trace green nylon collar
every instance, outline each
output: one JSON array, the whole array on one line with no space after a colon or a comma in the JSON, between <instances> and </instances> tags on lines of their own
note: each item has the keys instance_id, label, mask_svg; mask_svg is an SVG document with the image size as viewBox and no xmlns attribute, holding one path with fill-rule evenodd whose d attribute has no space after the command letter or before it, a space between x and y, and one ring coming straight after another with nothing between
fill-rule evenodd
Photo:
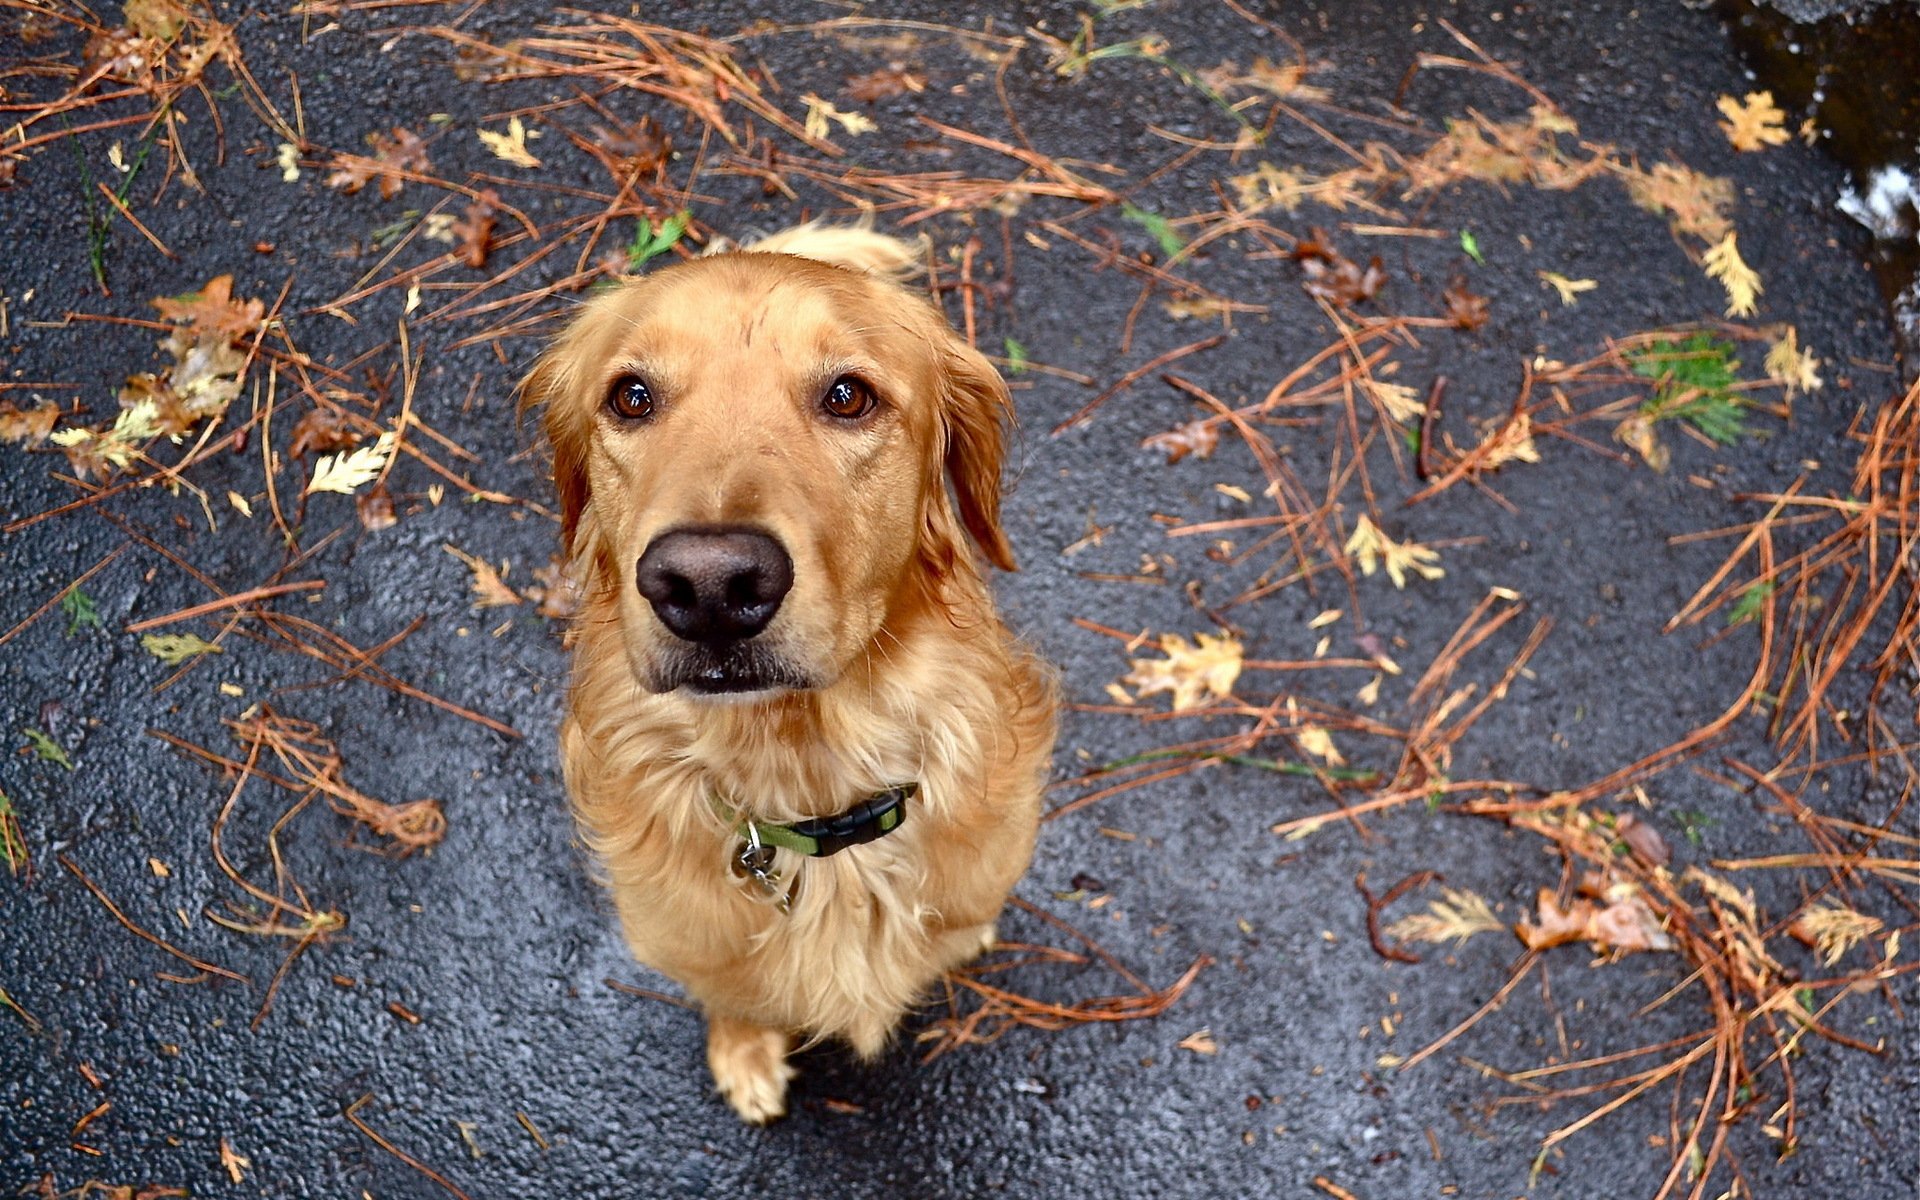
<instances>
[{"instance_id":1,"label":"green nylon collar","mask_svg":"<svg viewBox=\"0 0 1920 1200\"><path fill-rule=\"evenodd\" d=\"M810 857L826 857L848 848L873 841L894 831L904 822L905 802L917 794L919 786L916 781L892 787L874 794L850 810L836 816L786 824L762 823L741 818L717 797L712 802L721 815L735 817L735 833L747 841L789 850Z\"/></svg>"}]
</instances>

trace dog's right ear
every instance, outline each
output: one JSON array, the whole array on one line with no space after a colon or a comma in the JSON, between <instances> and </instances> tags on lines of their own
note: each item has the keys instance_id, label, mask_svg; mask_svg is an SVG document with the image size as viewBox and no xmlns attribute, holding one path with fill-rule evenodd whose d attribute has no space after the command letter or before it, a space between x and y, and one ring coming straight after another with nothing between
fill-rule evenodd
<instances>
[{"instance_id":1,"label":"dog's right ear","mask_svg":"<svg viewBox=\"0 0 1920 1200\"><path fill-rule=\"evenodd\" d=\"M543 426L552 452L553 476L560 503L564 551L570 558L576 551L575 540L580 521L591 496L587 466L592 426L591 409L578 394L578 346L581 324L578 319L541 356L521 384L519 402L522 415L536 407L543 408Z\"/></svg>"}]
</instances>

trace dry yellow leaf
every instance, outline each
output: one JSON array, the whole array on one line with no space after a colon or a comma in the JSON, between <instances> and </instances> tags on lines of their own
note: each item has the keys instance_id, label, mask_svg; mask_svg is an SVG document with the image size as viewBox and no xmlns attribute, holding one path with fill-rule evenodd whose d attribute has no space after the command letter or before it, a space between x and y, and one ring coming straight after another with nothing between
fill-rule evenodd
<instances>
[{"instance_id":1,"label":"dry yellow leaf","mask_svg":"<svg viewBox=\"0 0 1920 1200\"><path fill-rule=\"evenodd\" d=\"M1295 733L1296 741L1302 751L1320 758L1330 766L1338 767L1346 765L1347 761L1335 745L1328 731L1321 726L1310 725L1299 728Z\"/></svg>"},{"instance_id":2,"label":"dry yellow leaf","mask_svg":"<svg viewBox=\"0 0 1920 1200\"><path fill-rule=\"evenodd\" d=\"M803 128L810 137L826 139L830 132L830 122L837 123L850 135L856 135L877 130L877 124L862 114L840 110L829 102L814 94L808 93L801 98L808 107Z\"/></svg>"},{"instance_id":3,"label":"dry yellow leaf","mask_svg":"<svg viewBox=\"0 0 1920 1200\"><path fill-rule=\"evenodd\" d=\"M1558 293L1563 306L1570 306L1576 303L1580 294L1597 288L1597 282L1591 279L1571 279L1560 273L1542 270L1538 272L1541 279L1553 287Z\"/></svg>"},{"instance_id":4,"label":"dry yellow leaf","mask_svg":"<svg viewBox=\"0 0 1920 1200\"><path fill-rule=\"evenodd\" d=\"M447 542L442 548L466 565L472 574L473 608L478 609L518 605L522 598L504 583L498 571L485 560L467 553Z\"/></svg>"},{"instance_id":5,"label":"dry yellow leaf","mask_svg":"<svg viewBox=\"0 0 1920 1200\"><path fill-rule=\"evenodd\" d=\"M1207 698L1228 698L1242 668L1243 646L1232 636L1197 633L1192 644L1178 634L1163 634L1158 645L1167 657L1158 659L1131 659L1133 669L1121 682L1143 697L1161 692L1172 693L1172 711L1179 712L1199 707Z\"/></svg>"},{"instance_id":6,"label":"dry yellow leaf","mask_svg":"<svg viewBox=\"0 0 1920 1200\"><path fill-rule=\"evenodd\" d=\"M1189 1035L1178 1043L1178 1047L1202 1055L1210 1056L1217 1053L1218 1046L1209 1029L1203 1028Z\"/></svg>"},{"instance_id":7,"label":"dry yellow leaf","mask_svg":"<svg viewBox=\"0 0 1920 1200\"><path fill-rule=\"evenodd\" d=\"M1785 386L1789 398L1797 392L1812 392L1821 388L1824 384L1817 371L1822 362L1808 350L1801 350L1797 340L1797 329L1788 325L1783 336L1774 343L1765 360L1764 367L1769 377Z\"/></svg>"},{"instance_id":8,"label":"dry yellow leaf","mask_svg":"<svg viewBox=\"0 0 1920 1200\"><path fill-rule=\"evenodd\" d=\"M1788 928L1792 934L1813 945L1826 967L1833 968L1847 951L1866 937L1880 931L1883 925L1879 918L1858 912L1829 899L1823 899L1805 910Z\"/></svg>"},{"instance_id":9,"label":"dry yellow leaf","mask_svg":"<svg viewBox=\"0 0 1920 1200\"><path fill-rule=\"evenodd\" d=\"M1396 542L1389 538L1366 516L1361 516L1345 547L1345 553L1358 558L1363 575L1371 576L1384 561L1386 573L1397 588L1404 588L1408 570L1429 581L1444 577L1445 571L1438 565L1439 557L1435 551L1414 541Z\"/></svg>"},{"instance_id":10,"label":"dry yellow leaf","mask_svg":"<svg viewBox=\"0 0 1920 1200\"><path fill-rule=\"evenodd\" d=\"M350 495L359 487L379 476L394 452L396 437L391 431L381 434L374 445L361 447L350 452L325 456L318 459L305 493L326 492Z\"/></svg>"},{"instance_id":11,"label":"dry yellow leaf","mask_svg":"<svg viewBox=\"0 0 1920 1200\"><path fill-rule=\"evenodd\" d=\"M1764 290L1759 275L1744 262L1738 252L1736 233L1729 231L1723 239L1705 252L1702 262L1706 275L1724 284L1729 302L1724 315L1730 317L1748 317L1756 312L1758 295Z\"/></svg>"},{"instance_id":12,"label":"dry yellow leaf","mask_svg":"<svg viewBox=\"0 0 1920 1200\"><path fill-rule=\"evenodd\" d=\"M1485 900L1474 892L1446 887L1443 899L1430 901L1427 913L1412 914L1388 926L1385 932L1395 940L1440 943L1448 941L1460 944L1476 934L1501 930L1506 926L1493 913Z\"/></svg>"},{"instance_id":13,"label":"dry yellow leaf","mask_svg":"<svg viewBox=\"0 0 1920 1200\"><path fill-rule=\"evenodd\" d=\"M1372 378L1362 378L1359 382L1361 389L1381 407L1393 421L1403 424L1411 422L1423 416L1426 411L1425 403L1411 386L1380 381Z\"/></svg>"},{"instance_id":14,"label":"dry yellow leaf","mask_svg":"<svg viewBox=\"0 0 1920 1200\"><path fill-rule=\"evenodd\" d=\"M1621 422L1614 431L1614 437L1637 452L1650 467L1657 471L1665 471L1670 462L1670 453L1658 436L1652 419L1643 413L1636 413Z\"/></svg>"},{"instance_id":15,"label":"dry yellow leaf","mask_svg":"<svg viewBox=\"0 0 1920 1200\"><path fill-rule=\"evenodd\" d=\"M1791 136L1784 126L1785 113L1775 105L1770 90L1747 94L1742 101L1723 95L1717 101L1717 107L1726 119L1720 122L1720 127L1738 151L1759 151L1768 146L1784 144Z\"/></svg>"},{"instance_id":16,"label":"dry yellow leaf","mask_svg":"<svg viewBox=\"0 0 1920 1200\"><path fill-rule=\"evenodd\" d=\"M1614 167L1624 178L1633 201L1645 209L1669 214L1671 228L1677 233L1690 234L1708 242L1716 242L1731 230L1730 212L1736 196L1731 180L1706 175L1679 164L1664 162L1647 171L1631 166Z\"/></svg>"},{"instance_id":17,"label":"dry yellow leaf","mask_svg":"<svg viewBox=\"0 0 1920 1200\"><path fill-rule=\"evenodd\" d=\"M1485 449L1477 461L1483 469L1493 469L1512 461L1539 463L1541 456L1531 436L1531 419L1529 413L1521 412L1517 417L1499 422L1486 430L1481 446Z\"/></svg>"},{"instance_id":18,"label":"dry yellow leaf","mask_svg":"<svg viewBox=\"0 0 1920 1200\"><path fill-rule=\"evenodd\" d=\"M478 137L496 157L517 166L530 169L542 168L542 162L529 151L527 144L529 138L541 136L538 131L528 131L519 117L512 117L509 122L507 131L503 133L485 130L478 131Z\"/></svg>"}]
</instances>

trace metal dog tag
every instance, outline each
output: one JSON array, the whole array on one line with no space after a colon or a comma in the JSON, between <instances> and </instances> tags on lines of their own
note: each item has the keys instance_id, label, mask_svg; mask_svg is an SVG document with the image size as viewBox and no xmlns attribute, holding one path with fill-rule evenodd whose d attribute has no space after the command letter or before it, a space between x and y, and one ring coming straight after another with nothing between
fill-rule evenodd
<instances>
[{"instance_id":1,"label":"metal dog tag","mask_svg":"<svg viewBox=\"0 0 1920 1200\"><path fill-rule=\"evenodd\" d=\"M789 890L782 887L780 877L772 871L776 853L775 848L760 842L756 828L750 821L747 826L748 840L742 843L734 863L737 872L753 878L769 896L775 897L777 905L783 913L789 911L791 899Z\"/></svg>"}]
</instances>

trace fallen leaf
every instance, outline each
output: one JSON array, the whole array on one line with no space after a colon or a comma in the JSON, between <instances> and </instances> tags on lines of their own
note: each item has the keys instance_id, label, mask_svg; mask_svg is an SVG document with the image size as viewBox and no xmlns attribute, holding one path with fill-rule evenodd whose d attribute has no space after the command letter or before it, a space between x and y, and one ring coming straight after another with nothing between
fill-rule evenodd
<instances>
[{"instance_id":1,"label":"fallen leaf","mask_svg":"<svg viewBox=\"0 0 1920 1200\"><path fill-rule=\"evenodd\" d=\"M1206 1057L1218 1053L1218 1046L1210 1030L1206 1028L1202 1028L1184 1038L1178 1043L1178 1047Z\"/></svg>"},{"instance_id":2,"label":"fallen leaf","mask_svg":"<svg viewBox=\"0 0 1920 1200\"><path fill-rule=\"evenodd\" d=\"M1300 264L1305 276L1302 286L1309 294L1344 308L1373 297L1387 280L1381 259L1375 255L1365 269L1340 254L1328 244L1323 230L1315 229L1311 238L1297 244L1290 256Z\"/></svg>"},{"instance_id":3,"label":"fallen leaf","mask_svg":"<svg viewBox=\"0 0 1920 1200\"><path fill-rule=\"evenodd\" d=\"M1371 576L1384 561L1386 573L1397 588L1404 588L1409 569L1428 581L1444 577L1445 571L1438 565L1439 557L1435 551L1414 541L1396 542L1387 536L1365 515L1359 518L1354 531L1345 545L1345 553L1358 558L1363 575Z\"/></svg>"},{"instance_id":4,"label":"fallen leaf","mask_svg":"<svg viewBox=\"0 0 1920 1200\"><path fill-rule=\"evenodd\" d=\"M99 31L89 38L83 49L82 65L83 79L95 84L103 77L127 83L142 84L151 79L154 60L164 57L164 48L154 39L143 36L128 27Z\"/></svg>"},{"instance_id":5,"label":"fallen leaf","mask_svg":"<svg viewBox=\"0 0 1920 1200\"><path fill-rule=\"evenodd\" d=\"M897 63L867 73L845 77L847 94L863 103L871 104L907 93L919 94L925 90L926 80L922 74L906 69Z\"/></svg>"},{"instance_id":6,"label":"fallen leaf","mask_svg":"<svg viewBox=\"0 0 1920 1200\"><path fill-rule=\"evenodd\" d=\"M1718 123L1733 146L1740 151L1760 151L1768 146L1784 144L1791 136L1784 126L1785 113L1776 106L1769 90L1747 94L1742 101L1726 95L1718 97L1716 106L1726 119Z\"/></svg>"},{"instance_id":7,"label":"fallen leaf","mask_svg":"<svg viewBox=\"0 0 1920 1200\"><path fill-rule=\"evenodd\" d=\"M1483 440L1476 449L1478 467L1490 471L1512 461L1535 463L1541 462L1541 456L1531 434L1531 418L1529 413L1523 411L1511 417L1490 423L1485 429Z\"/></svg>"},{"instance_id":8,"label":"fallen leaf","mask_svg":"<svg viewBox=\"0 0 1920 1200\"><path fill-rule=\"evenodd\" d=\"M594 139L600 147L624 160L627 167L643 174L653 173L671 158L672 138L649 116L643 115L632 124L617 124L612 127L597 125L593 128Z\"/></svg>"},{"instance_id":9,"label":"fallen leaf","mask_svg":"<svg viewBox=\"0 0 1920 1200\"><path fill-rule=\"evenodd\" d=\"M1631 813L1624 813L1619 816L1616 825L1616 831L1624 843L1644 862L1652 866L1666 866L1671 860L1671 852L1665 840L1654 827Z\"/></svg>"},{"instance_id":10,"label":"fallen leaf","mask_svg":"<svg viewBox=\"0 0 1920 1200\"><path fill-rule=\"evenodd\" d=\"M1796 328L1788 326L1779 340L1774 343L1765 359L1764 368L1771 379L1784 385L1789 398L1797 392L1810 392L1821 389L1823 382L1817 371L1822 362L1808 350L1802 350L1798 345Z\"/></svg>"},{"instance_id":11,"label":"fallen leaf","mask_svg":"<svg viewBox=\"0 0 1920 1200\"><path fill-rule=\"evenodd\" d=\"M252 1165L250 1158L239 1154L233 1150L226 1138L221 1138L219 1153L221 1166L228 1172L231 1182L238 1184L244 1180L244 1170Z\"/></svg>"},{"instance_id":12,"label":"fallen leaf","mask_svg":"<svg viewBox=\"0 0 1920 1200\"><path fill-rule=\"evenodd\" d=\"M1176 633L1161 636L1159 647L1167 657L1159 659L1131 659L1133 670L1121 680L1142 697L1161 692L1172 692L1172 711L1179 712L1198 707L1206 698L1228 698L1242 668L1243 646L1232 636L1197 633L1192 644Z\"/></svg>"},{"instance_id":13,"label":"fallen leaf","mask_svg":"<svg viewBox=\"0 0 1920 1200\"><path fill-rule=\"evenodd\" d=\"M497 569L485 560L469 554L447 542L442 548L466 565L472 574L471 584L473 595L472 608L477 609L518 605L522 598L504 583Z\"/></svg>"},{"instance_id":14,"label":"fallen leaf","mask_svg":"<svg viewBox=\"0 0 1920 1200\"><path fill-rule=\"evenodd\" d=\"M520 117L510 118L506 133L478 129L477 135L480 140L496 157L513 165L529 169L537 169L543 166L543 162L530 152L527 145L529 138L541 136L539 131L528 131Z\"/></svg>"},{"instance_id":15,"label":"fallen leaf","mask_svg":"<svg viewBox=\"0 0 1920 1200\"><path fill-rule=\"evenodd\" d=\"M1634 167L1620 167L1632 200L1643 208L1668 214L1671 226L1676 233L1691 234L1710 244L1719 241L1732 230L1730 214L1735 198L1733 183L1728 179L1704 175L1680 164L1660 163L1647 172Z\"/></svg>"},{"instance_id":16,"label":"fallen leaf","mask_svg":"<svg viewBox=\"0 0 1920 1200\"><path fill-rule=\"evenodd\" d=\"M141 637L141 644L148 652L168 665L178 665L190 658L209 653L224 653L223 647L206 641L194 634L149 634Z\"/></svg>"},{"instance_id":17,"label":"fallen leaf","mask_svg":"<svg viewBox=\"0 0 1920 1200\"><path fill-rule=\"evenodd\" d=\"M36 728L29 727L21 729L21 733L27 738L35 755L39 760L53 763L69 771L74 769L71 759L65 749L48 734Z\"/></svg>"},{"instance_id":18,"label":"fallen leaf","mask_svg":"<svg viewBox=\"0 0 1920 1200\"><path fill-rule=\"evenodd\" d=\"M453 223L449 230L457 239L457 248L466 266L473 269L484 268L491 246L492 235L496 224L495 214L500 198L493 188L481 190L479 197L466 206L464 218Z\"/></svg>"},{"instance_id":19,"label":"fallen leaf","mask_svg":"<svg viewBox=\"0 0 1920 1200\"><path fill-rule=\"evenodd\" d=\"M1788 932L1815 949L1825 967L1832 968L1856 944L1882 929L1883 923L1879 918L1858 912L1830 899L1822 899L1801 912L1789 926Z\"/></svg>"},{"instance_id":20,"label":"fallen leaf","mask_svg":"<svg viewBox=\"0 0 1920 1200\"><path fill-rule=\"evenodd\" d=\"M174 297L155 298L151 303L163 319L186 325L195 335L224 334L230 339L254 332L264 318L265 306L261 300L233 300L231 293L233 278L229 273L213 278L201 291Z\"/></svg>"},{"instance_id":21,"label":"fallen leaf","mask_svg":"<svg viewBox=\"0 0 1920 1200\"><path fill-rule=\"evenodd\" d=\"M184 8L173 0L127 0L122 9L126 25L141 36L164 42L174 39L187 24L188 15Z\"/></svg>"},{"instance_id":22,"label":"fallen leaf","mask_svg":"<svg viewBox=\"0 0 1920 1200\"><path fill-rule=\"evenodd\" d=\"M79 427L57 428L47 439L64 450L71 466L82 479L110 474L115 469L125 470L142 452L142 448L161 434L158 407L152 400L140 400L123 409L110 427L100 431Z\"/></svg>"},{"instance_id":23,"label":"fallen leaf","mask_svg":"<svg viewBox=\"0 0 1920 1200\"><path fill-rule=\"evenodd\" d=\"M1564 911L1557 903L1553 889L1541 888L1538 897L1538 923L1520 921L1513 930L1530 950L1541 950L1577 941L1587 941L1599 951L1661 951L1673 949L1673 942L1648 904L1634 888L1617 884L1603 905L1586 898L1576 898Z\"/></svg>"},{"instance_id":24,"label":"fallen leaf","mask_svg":"<svg viewBox=\"0 0 1920 1200\"><path fill-rule=\"evenodd\" d=\"M1413 387L1379 380L1369 377L1362 377L1358 382L1361 389L1386 412L1390 419L1401 424L1407 424L1421 418L1426 412L1426 405Z\"/></svg>"},{"instance_id":25,"label":"fallen leaf","mask_svg":"<svg viewBox=\"0 0 1920 1200\"><path fill-rule=\"evenodd\" d=\"M364 528L370 532L377 532L397 525L398 518L391 494L383 484L368 492L355 498L356 513Z\"/></svg>"},{"instance_id":26,"label":"fallen leaf","mask_svg":"<svg viewBox=\"0 0 1920 1200\"><path fill-rule=\"evenodd\" d=\"M1644 413L1636 413L1622 421L1615 428L1614 437L1637 452L1652 469L1664 472L1670 463L1670 452L1658 436L1654 427L1654 418Z\"/></svg>"},{"instance_id":27,"label":"fallen leaf","mask_svg":"<svg viewBox=\"0 0 1920 1200\"><path fill-rule=\"evenodd\" d=\"M392 455L395 444L395 434L388 432L381 434L374 446L364 446L349 453L323 457L316 462L311 480L303 493L331 492L350 496L358 488L378 476Z\"/></svg>"},{"instance_id":28,"label":"fallen leaf","mask_svg":"<svg viewBox=\"0 0 1920 1200\"><path fill-rule=\"evenodd\" d=\"M577 613L581 599L581 590L569 572L565 560L555 555L546 567L534 569L531 573L535 584L522 589L526 599L534 603L538 614L551 620L569 620Z\"/></svg>"},{"instance_id":29,"label":"fallen leaf","mask_svg":"<svg viewBox=\"0 0 1920 1200\"><path fill-rule=\"evenodd\" d=\"M1142 447L1166 451L1168 464L1177 463L1190 454L1199 459L1209 459L1217 447L1219 439L1218 426L1203 417L1164 432L1148 436L1143 440Z\"/></svg>"},{"instance_id":30,"label":"fallen leaf","mask_svg":"<svg viewBox=\"0 0 1920 1200\"><path fill-rule=\"evenodd\" d=\"M862 114L842 111L829 102L814 94L808 93L801 98L807 106L804 128L808 136L820 139L826 139L831 131L829 122L838 123L849 135L857 135L878 130L877 124Z\"/></svg>"},{"instance_id":31,"label":"fallen leaf","mask_svg":"<svg viewBox=\"0 0 1920 1200\"><path fill-rule=\"evenodd\" d=\"M431 168L423 139L404 128L395 126L390 135L377 132L368 134L366 139L374 152L371 157L341 153L334 156L334 169L326 178L326 185L353 195L370 183L377 181L381 200L389 200L401 191L407 173L422 174Z\"/></svg>"},{"instance_id":32,"label":"fallen leaf","mask_svg":"<svg viewBox=\"0 0 1920 1200\"><path fill-rule=\"evenodd\" d=\"M1171 318L1176 320L1225 318L1231 311L1231 302L1215 297L1193 295L1175 297L1162 302L1163 311Z\"/></svg>"},{"instance_id":33,"label":"fallen leaf","mask_svg":"<svg viewBox=\"0 0 1920 1200\"><path fill-rule=\"evenodd\" d=\"M11 403L0 404L0 441L19 443L30 446L46 440L51 433L62 411L58 405L50 401L43 401L32 410L22 410Z\"/></svg>"},{"instance_id":34,"label":"fallen leaf","mask_svg":"<svg viewBox=\"0 0 1920 1200\"><path fill-rule=\"evenodd\" d=\"M1538 272L1540 278L1554 288L1558 293L1563 306L1570 306L1575 304L1579 295L1597 288L1597 282L1591 279L1571 279L1560 273L1542 270Z\"/></svg>"},{"instance_id":35,"label":"fallen leaf","mask_svg":"<svg viewBox=\"0 0 1920 1200\"><path fill-rule=\"evenodd\" d=\"M302 459L310 453L330 453L357 445L360 439L352 430L345 415L337 409L316 406L308 411L293 427L288 449L289 456L295 459Z\"/></svg>"},{"instance_id":36,"label":"fallen leaf","mask_svg":"<svg viewBox=\"0 0 1920 1200\"><path fill-rule=\"evenodd\" d=\"M1494 915L1486 901L1475 893L1462 889L1444 888L1442 899L1430 901L1427 912L1409 915L1387 927L1385 933L1396 941L1415 941L1435 944L1450 941L1457 945L1480 933L1503 930L1506 924Z\"/></svg>"},{"instance_id":37,"label":"fallen leaf","mask_svg":"<svg viewBox=\"0 0 1920 1200\"><path fill-rule=\"evenodd\" d=\"M1305 725L1294 731L1295 739L1301 751L1319 758L1334 767L1345 766L1347 761L1334 744L1330 734L1325 728L1315 725Z\"/></svg>"},{"instance_id":38,"label":"fallen leaf","mask_svg":"<svg viewBox=\"0 0 1920 1200\"><path fill-rule=\"evenodd\" d=\"M1735 232L1729 231L1723 239L1705 252L1702 261L1705 274L1723 284L1729 298L1725 315L1729 317L1745 317L1755 314L1757 297L1764 289L1759 276L1739 256Z\"/></svg>"},{"instance_id":39,"label":"fallen leaf","mask_svg":"<svg viewBox=\"0 0 1920 1200\"><path fill-rule=\"evenodd\" d=\"M1456 281L1443 292L1448 318L1454 327L1467 331L1477 330L1488 322L1490 309L1487 298L1473 293L1467 289L1462 281Z\"/></svg>"},{"instance_id":40,"label":"fallen leaf","mask_svg":"<svg viewBox=\"0 0 1920 1200\"><path fill-rule=\"evenodd\" d=\"M1308 102L1322 102L1331 98L1331 92L1326 88L1305 83L1306 77L1314 68L1303 62L1276 64L1266 57L1259 57L1245 74L1222 79L1214 83L1216 90L1225 91L1219 84L1237 85L1265 91L1279 98ZM1223 68L1231 68L1229 64L1222 64Z\"/></svg>"}]
</instances>

